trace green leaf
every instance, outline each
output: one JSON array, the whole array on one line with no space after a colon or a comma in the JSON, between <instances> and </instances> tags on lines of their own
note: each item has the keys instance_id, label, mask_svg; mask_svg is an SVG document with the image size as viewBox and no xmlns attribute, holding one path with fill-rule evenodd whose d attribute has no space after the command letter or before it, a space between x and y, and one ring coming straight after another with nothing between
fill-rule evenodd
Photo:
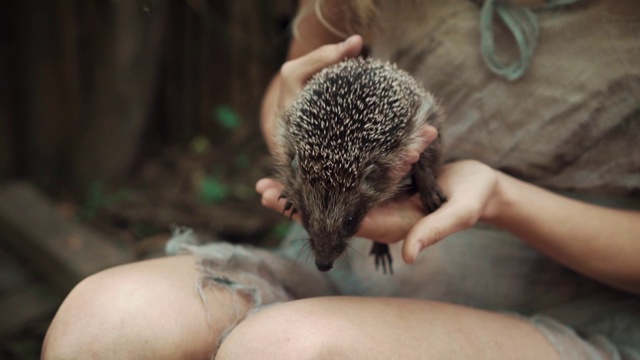
<instances>
[{"instance_id":1,"label":"green leaf","mask_svg":"<svg viewBox=\"0 0 640 360\"><path fill-rule=\"evenodd\" d=\"M211 177L207 177L203 179L200 188L200 195L203 200L208 203L214 203L222 201L229 195L229 191L226 185L221 182L217 179Z\"/></svg>"},{"instance_id":2,"label":"green leaf","mask_svg":"<svg viewBox=\"0 0 640 360\"><path fill-rule=\"evenodd\" d=\"M240 120L236 112L229 106L222 105L215 108L212 113L212 117L224 128L228 130L233 130L239 127L240 123Z\"/></svg>"}]
</instances>

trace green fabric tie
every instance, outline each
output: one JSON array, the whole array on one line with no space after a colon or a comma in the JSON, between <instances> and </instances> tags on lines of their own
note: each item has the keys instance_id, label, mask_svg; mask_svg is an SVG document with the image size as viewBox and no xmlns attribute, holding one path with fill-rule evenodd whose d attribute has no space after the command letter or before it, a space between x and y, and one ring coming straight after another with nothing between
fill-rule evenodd
<instances>
[{"instance_id":1,"label":"green fabric tie","mask_svg":"<svg viewBox=\"0 0 640 360\"><path fill-rule=\"evenodd\" d=\"M536 16L530 8L514 3L497 0L485 0L480 13L481 51L487 65L491 71L511 81L517 80L525 73L529 66L538 41L539 29ZM517 45L520 57L510 64L505 64L497 59L494 38L494 18L496 14L512 34ZM541 8L553 8L573 4L581 0L546 0Z\"/></svg>"}]
</instances>

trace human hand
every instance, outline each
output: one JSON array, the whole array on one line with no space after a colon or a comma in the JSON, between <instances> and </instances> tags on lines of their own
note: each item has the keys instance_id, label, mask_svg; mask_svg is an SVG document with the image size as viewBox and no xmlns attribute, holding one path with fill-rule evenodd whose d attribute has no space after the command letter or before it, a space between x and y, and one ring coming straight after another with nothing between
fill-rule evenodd
<instances>
[{"instance_id":1,"label":"human hand","mask_svg":"<svg viewBox=\"0 0 640 360\"><path fill-rule=\"evenodd\" d=\"M363 38L358 35L353 35L341 43L325 45L297 58L285 62L265 95L265 101L263 105L262 128L267 144L271 150L276 150L276 144L274 140L274 132L278 119L278 115L292 104L296 96L302 89L308 80L317 72L346 58L354 57L360 54L363 44Z\"/></svg>"},{"instance_id":2,"label":"human hand","mask_svg":"<svg viewBox=\"0 0 640 360\"><path fill-rule=\"evenodd\" d=\"M447 200L438 210L421 218L409 227L395 229L398 235L406 230L403 246L403 258L406 263L414 262L419 252L452 234L470 227L479 221L493 218L497 211L496 199L498 195L499 172L480 162L473 160L462 160L445 165L438 176L437 180ZM372 221L376 221L375 217Z\"/></svg>"},{"instance_id":3,"label":"human hand","mask_svg":"<svg viewBox=\"0 0 640 360\"><path fill-rule=\"evenodd\" d=\"M448 164L444 166L437 180L448 200L435 212L426 216L420 198L416 195L406 199L390 202L372 209L365 218L357 235L383 243L393 243L403 240L403 257L406 263L412 263L422 249L438 242L447 236L471 226L481 219L490 218L495 211L492 200L495 195L497 184L497 172L488 166L474 160L465 160ZM256 189L262 196L262 205L283 212L285 202L278 199L284 187L274 179L262 179L256 184ZM292 219L300 221L299 215L295 214Z\"/></svg>"}]
</instances>

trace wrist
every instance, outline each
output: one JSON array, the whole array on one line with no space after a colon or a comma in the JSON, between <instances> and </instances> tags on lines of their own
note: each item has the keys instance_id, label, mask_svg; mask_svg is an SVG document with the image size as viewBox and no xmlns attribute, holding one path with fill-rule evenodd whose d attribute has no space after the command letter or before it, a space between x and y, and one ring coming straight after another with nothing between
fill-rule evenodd
<instances>
[{"instance_id":1,"label":"wrist","mask_svg":"<svg viewBox=\"0 0 640 360\"><path fill-rule=\"evenodd\" d=\"M498 170L493 169L495 176L495 181L494 188L488 200L480 219L482 221L490 224L497 225L508 211L510 207L509 184L510 180L512 180L509 176Z\"/></svg>"}]
</instances>

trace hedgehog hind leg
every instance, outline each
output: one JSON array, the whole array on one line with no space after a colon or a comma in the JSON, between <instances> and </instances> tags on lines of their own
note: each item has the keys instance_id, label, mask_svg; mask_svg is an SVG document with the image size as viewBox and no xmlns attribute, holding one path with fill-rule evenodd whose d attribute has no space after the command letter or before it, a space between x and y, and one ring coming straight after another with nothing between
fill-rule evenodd
<instances>
[{"instance_id":1,"label":"hedgehog hind leg","mask_svg":"<svg viewBox=\"0 0 640 360\"><path fill-rule=\"evenodd\" d=\"M433 162L434 162L427 154L423 153L416 164L413 173L413 182L427 213L431 213L435 211L446 201L446 197L443 193L435 178Z\"/></svg>"},{"instance_id":2,"label":"hedgehog hind leg","mask_svg":"<svg viewBox=\"0 0 640 360\"><path fill-rule=\"evenodd\" d=\"M374 242L370 251L370 255L374 255L375 266L376 272L382 266L383 273L387 275L387 266L389 270L389 274L393 275L392 259L389 248L388 244Z\"/></svg>"}]
</instances>

